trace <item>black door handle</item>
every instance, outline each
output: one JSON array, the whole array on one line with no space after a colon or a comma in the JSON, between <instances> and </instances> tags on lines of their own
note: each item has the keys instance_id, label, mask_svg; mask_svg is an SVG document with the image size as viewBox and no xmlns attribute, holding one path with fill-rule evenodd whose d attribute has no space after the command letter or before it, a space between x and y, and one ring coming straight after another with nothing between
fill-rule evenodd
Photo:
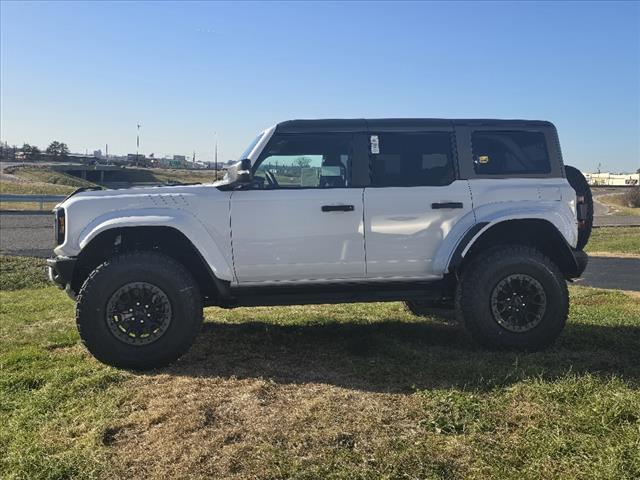
<instances>
[{"instance_id":1,"label":"black door handle","mask_svg":"<svg viewBox=\"0 0 640 480\"><path fill-rule=\"evenodd\" d=\"M439 203L432 203L431 205L432 209L450 209L463 208L463 203L461 202L443 202Z\"/></svg>"},{"instance_id":2,"label":"black door handle","mask_svg":"<svg viewBox=\"0 0 640 480\"><path fill-rule=\"evenodd\" d=\"M322 212L343 211L354 211L354 206L352 205L323 205L321 208Z\"/></svg>"}]
</instances>

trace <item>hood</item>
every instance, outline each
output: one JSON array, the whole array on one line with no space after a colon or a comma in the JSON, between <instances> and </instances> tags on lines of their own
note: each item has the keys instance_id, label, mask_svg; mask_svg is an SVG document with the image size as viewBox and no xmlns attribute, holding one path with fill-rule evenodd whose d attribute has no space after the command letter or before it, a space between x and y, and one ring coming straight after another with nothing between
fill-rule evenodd
<instances>
[{"instance_id":1,"label":"hood","mask_svg":"<svg viewBox=\"0 0 640 480\"><path fill-rule=\"evenodd\" d=\"M102 222L121 222L130 220L135 225L162 218L188 217L205 224L212 224L221 212L228 212L230 192L224 192L210 184L151 187L136 187L118 190L102 190L90 189L74 192L55 208L64 208L67 225L67 237L64 243L55 249L56 254L71 256L79 251L81 238ZM226 225L229 219L224 219Z\"/></svg>"}]
</instances>

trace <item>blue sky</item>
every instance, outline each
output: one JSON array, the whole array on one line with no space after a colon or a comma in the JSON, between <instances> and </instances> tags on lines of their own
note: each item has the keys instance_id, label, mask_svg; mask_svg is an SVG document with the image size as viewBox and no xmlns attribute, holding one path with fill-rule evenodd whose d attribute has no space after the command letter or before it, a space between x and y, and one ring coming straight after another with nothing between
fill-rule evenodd
<instances>
[{"instance_id":1,"label":"blue sky","mask_svg":"<svg viewBox=\"0 0 640 480\"><path fill-rule=\"evenodd\" d=\"M634 170L640 167L640 10L637 2L537 3L382 3L275 3L69 2L34 3L1 2L1 139L12 144L32 143L44 147L54 138L68 143L74 152L102 148L108 142L110 153L134 152L136 123L141 123L141 152L159 155L197 153L198 159L213 160L213 132L219 132L220 159L235 158L258 131L281 120L296 118L380 117L463 117L548 119L558 127L566 163L592 171L601 162L604 170Z\"/></svg>"}]
</instances>

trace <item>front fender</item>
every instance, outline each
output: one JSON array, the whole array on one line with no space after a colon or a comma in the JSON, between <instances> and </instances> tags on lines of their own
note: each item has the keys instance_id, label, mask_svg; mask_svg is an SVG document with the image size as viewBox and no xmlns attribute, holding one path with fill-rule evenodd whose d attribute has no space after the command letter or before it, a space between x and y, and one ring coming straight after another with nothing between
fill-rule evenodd
<instances>
[{"instance_id":1,"label":"front fender","mask_svg":"<svg viewBox=\"0 0 640 480\"><path fill-rule=\"evenodd\" d=\"M233 279L232 269L227 260L220 246L214 239L199 219L187 211L175 209L152 209L121 210L109 212L94 219L90 222L80 231L71 236L65 243L54 250L57 255L75 256L100 234L108 230L116 228L154 226L170 227L179 231L188 238L204 259L216 277L221 280L229 281Z\"/></svg>"}]
</instances>

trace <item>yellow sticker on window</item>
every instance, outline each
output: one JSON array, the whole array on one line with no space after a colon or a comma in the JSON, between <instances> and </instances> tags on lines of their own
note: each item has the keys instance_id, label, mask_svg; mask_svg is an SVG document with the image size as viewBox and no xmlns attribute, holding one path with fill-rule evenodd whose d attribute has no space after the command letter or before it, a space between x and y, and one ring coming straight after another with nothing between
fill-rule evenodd
<instances>
[{"instance_id":1,"label":"yellow sticker on window","mask_svg":"<svg viewBox=\"0 0 640 480\"><path fill-rule=\"evenodd\" d=\"M487 155L483 156L479 156L478 159L478 160L480 164L484 164L489 163L489 156L485 156Z\"/></svg>"}]
</instances>

